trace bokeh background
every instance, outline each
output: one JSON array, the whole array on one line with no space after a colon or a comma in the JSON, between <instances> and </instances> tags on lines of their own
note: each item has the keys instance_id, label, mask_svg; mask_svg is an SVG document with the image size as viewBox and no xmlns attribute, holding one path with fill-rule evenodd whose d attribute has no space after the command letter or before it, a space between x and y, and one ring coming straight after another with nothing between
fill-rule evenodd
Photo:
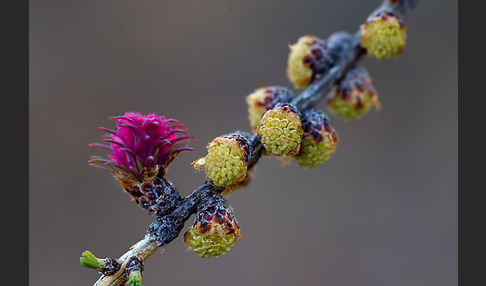
<instances>
[{"instance_id":1,"label":"bokeh background","mask_svg":"<svg viewBox=\"0 0 486 286\"><path fill-rule=\"evenodd\" d=\"M142 237L152 218L130 201L108 174L87 165L88 157L96 151L87 146L102 137L96 126L114 126L108 117L128 111L153 112L180 119L198 139L193 143L198 152L182 154L171 166L167 175L184 195L203 182L204 176L191 168L190 162L205 154L205 146L214 137L237 129L248 130L245 96L256 88L267 85L288 85L285 74L288 45L305 33L325 37L338 30L355 31L379 1L338 0L284 1L186 0L113 0L99 1L31 0L30 10L30 285L91 285L98 277L97 273L80 267L78 258L82 250L89 249L99 256L118 256ZM457 84L457 2L452 0L424 1L407 17L408 47L401 58L380 62L370 58L363 61L373 77L384 108L381 112L371 112L362 120L346 123L335 118L331 119L341 138L337 151L327 164L312 170L304 170L295 165L284 167L277 158L265 158L258 164L253 182L247 188L230 196L244 236L228 254L218 259L204 260L186 250L180 238L151 257L145 265L144 285L437 285L444 286L457 284L457 165L458 161Z\"/></svg>"}]
</instances>

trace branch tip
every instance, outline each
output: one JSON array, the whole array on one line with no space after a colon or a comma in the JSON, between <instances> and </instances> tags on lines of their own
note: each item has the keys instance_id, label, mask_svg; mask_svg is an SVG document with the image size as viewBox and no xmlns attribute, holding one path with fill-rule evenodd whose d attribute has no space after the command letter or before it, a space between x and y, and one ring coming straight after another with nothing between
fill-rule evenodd
<instances>
[{"instance_id":1,"label":"branch tip","mask_svg":"<svg viewBox=\"0 0 486 286\"><path fill-rule=\"evenodd\" d=\"M87 268L94 269L98 271L101 271L104 265L104 261L103 260L96 257L93 253L88 250L86 250L82 252L80 259L80 265Z\"/></svg>"}]
</instances>

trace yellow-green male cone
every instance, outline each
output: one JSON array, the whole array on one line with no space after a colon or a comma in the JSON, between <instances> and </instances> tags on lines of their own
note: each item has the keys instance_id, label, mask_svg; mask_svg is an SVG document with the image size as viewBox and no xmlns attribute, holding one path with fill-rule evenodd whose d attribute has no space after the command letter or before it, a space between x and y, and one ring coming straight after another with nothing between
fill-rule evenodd
<instances>
[{"instance_id":1,"label":"yellow-green male cone","mask_svg":"<svg viewBox=\"0 0 486 286\"><path fill-rule=\"evenodd\" d=\"M229 188L235 187L242 183L244 183L247 178L248 160L250 149L249 142L246 133L242 132L236 132L231 134L218 137L212 140L208 145L208 152L206 156L193 162L193 167L198 170L204 170L209 181L216 186L220 187Z\"/></svg>"},{"instance_id":2,"label":"yellow-green male cone","mask_svg":"<svg viewBox=\"0 0 486 286\"><path fill-rule=\"evenodd\" d=\"M333 115L347 121L361 118L366 114L374 107L379 110L381 107L376 90L368 73L364 68L355 68L348 71L344 77L331 93L327 102L328 108Z\"/></svg>"},{"instance_id":3,"label":"yellow-green male cone","mask_svg":"<svg viewBox=\"0 0 486 286\"><path fill-rule=\"evenodd\" d=\"M305 113L305 132L300 153L294 157L297 163L304 168L313 168L325 163L335 151L338 140L338 136L334 129L330 124L326 115L322 111L311 109Z\"/></svg>"},{"instance_id":4,"label":"yellow-green male cone","mask_svg":"<svg viewBox=\"0 0 486 286\"><path fill-rule=\"evenodd\" d=\"M218 203L214 206L211 206L204 210L197 213L194 225L184 234L184 241L189 249L193 251L202 258L218 257L228 252L241 237L240 230L231 208Z\"/></svg>"},{"instance_id":5,"label":"yellow-green male cone","mask_svg":"<svg viewBox=\"0 0 486 286\"><path fill-rule=\"evenodd\" d=\"M366 49L368 54L380 59L387 59L401 54L406 46L406 29L396 16L386 12L381 13L368 19L365 23L361 25L361 32L360 43L362 47Z\"/></svg>"},{"instance_id":6,"label":"yellow-green male cone","mask_svg":"<svg viewBox=\"0 0 486 286\"><path fill-rule=\"evenodd\" d=\"M277 105L274 109L266 111L263 116L257 129L257 133L266 151L271 154L277 156L296 155L300 149L302 137L304 132L300 118L296 111L288 103L283 105Z\"/></svg>"}]
</instances>

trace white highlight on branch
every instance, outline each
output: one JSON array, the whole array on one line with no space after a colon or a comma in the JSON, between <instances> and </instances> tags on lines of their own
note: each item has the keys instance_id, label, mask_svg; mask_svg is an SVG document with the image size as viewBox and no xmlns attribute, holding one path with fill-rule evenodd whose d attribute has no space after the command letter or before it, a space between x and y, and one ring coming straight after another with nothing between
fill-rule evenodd
<instances>
[{"instance_id":1,"label":"white highlight on branch","mask_svg":"<svg viewBox=\"0 0 486 286\"><path fill-rule=\"evenodd\" d=\"M147 258L158 249L155 237L147 233L144 238L129 248L129 250L118 259L121 264L120 270L113 275L107 276L103 275L95 282L94 286L115 286L122 285L126 280L126 275L121 275L125 273L125 269L128 261L132 256L136 256L143 261Z\"/></svg>"}]
</instances>

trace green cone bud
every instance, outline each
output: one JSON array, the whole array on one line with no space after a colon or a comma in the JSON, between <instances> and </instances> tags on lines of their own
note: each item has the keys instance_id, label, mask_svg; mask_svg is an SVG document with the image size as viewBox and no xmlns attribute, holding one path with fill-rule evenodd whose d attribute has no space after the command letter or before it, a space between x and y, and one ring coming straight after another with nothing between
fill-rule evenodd
<instances>
[{"instance_id":1,"label":"green cone bud","mask_svg":"<svg viewBox=\"0 0 486 286\"><path fill-rule=\"evenodd\" d=\"M397 17L390 13L382 12L377 15L370 18L363 24L361 26L361 35L360 42L362 47L366 49L368 54L380 59L387 59L391 57L400 55L404 50L406 43L406 27L401 23Z\"/></svg>"},{"instance_id":2,"label":"green cone bud","mask_svg":"<svg viewBox=\"0 0 486 286\"><path fill-rule=\"evenodd\" d=\"M316 110L308 110L305 115L306 119L305 128L305 132L300 153L294 157L297 163L304 168L313 168L326 162L330 158L331 154L335 151L338 140L337 134L334 129L329 123L327 116L322 111Z\"/></svg>"},{"instance_id":3,"label":"green cone bud","mask_svg":"<svg viewBox=\"0 0 486 286\"><path fill-rule=\"evenodd\" d=\"M118 271L121 266L119 262L115 259L107 257L103 259L97 258L94 254L87 250L81 253L80 262L81 266L92 269L94 269L105 275L112 275Z\"/></svg>"},{"instance_id":4,"label":"green cone bud","mask_svg":"<svg viewBox=\"0 0 486 286\"><path fill-rule=\"evenodd\" d=\"M125 286L142 286L142 274L139 269L134 271L131 271L128 276L128 280L126 282Z\"/></svg>"},{"instance_id":5,"label":"green cone bud","mask_svg":"<svg viewBox=\"0 0 486 286\"><path fill-rule=\"evenodd\" d=\"M142 274L144 266L143 267L143 262L140 258L136 256L132 256L128 261L126 266L127 280L125 284L125 286L141 286L142 284Z\"/></svg>"},{"instance_id":6,"label":"green cone bud","mask_svg":"<svg viewBox=\"0 0 486 286\"><path fill-rule=\"evenodd\" d=\"M329 110L336 116L347 121L361 118L373 107L379 109L380 105L376 91L369 75L363 68L355 68L348 71L346 75L331 93L327 102Z\"/></svg>"},{"instance_id":7,"label":"green cone bud","mask_svg":"<svg viewBox=\"0 0 486 286\"><path fill-rule=\"evenodd\" d=\"M223 204L223 198L214 204L208 206L204 209L197 212L195 222L191 229L184 234L184 241L190 250L194 251L198 255L203 258L219 257L229 251L241 237L240 230L231 208Z\"/></svg>"},{"instance_id":8,"label":"green cone bud","mask_svg":"<svg viewBox=\"0 0 486 286\"><path fill-rule=\"evenodd\" d=\"M303 130L302 123L295 109L286 103L282 105L278 105L273 109L265 112L257 129L257 133L260 139L262 144L267 152L273 155L279 156L288 155L292 156L299 152L302 138L304 132Z\"/></svg>"},{"instance_id":9,"label":"green cone bud","mask_svg":"<svg viewBox=\"0 0 486 286\"><path fill-rule=\"evenodd\" d=\"M85 250L82 254L80 258L80 262L81 266L88 268L94 269L100 271L102 270L105 264L104 260L102 259L97 258L93 253L87 250Z\"/></svg>"},{"instance_id":10,"label":"green cone bud","mask_svg":"<svg viewBox=\"0 0 486 286\"><path fill-rule=\"evenodd\" d=\"M270 87L257 88L254 92L247 96L246 100L248 105L249 118L252 129L255 130L259 123L262 116L267 110L271 109L278 103L282 103L290 101L292 97L292 92L288 88L277 86L268 86Z\"/></svg>"}]
</instances>

